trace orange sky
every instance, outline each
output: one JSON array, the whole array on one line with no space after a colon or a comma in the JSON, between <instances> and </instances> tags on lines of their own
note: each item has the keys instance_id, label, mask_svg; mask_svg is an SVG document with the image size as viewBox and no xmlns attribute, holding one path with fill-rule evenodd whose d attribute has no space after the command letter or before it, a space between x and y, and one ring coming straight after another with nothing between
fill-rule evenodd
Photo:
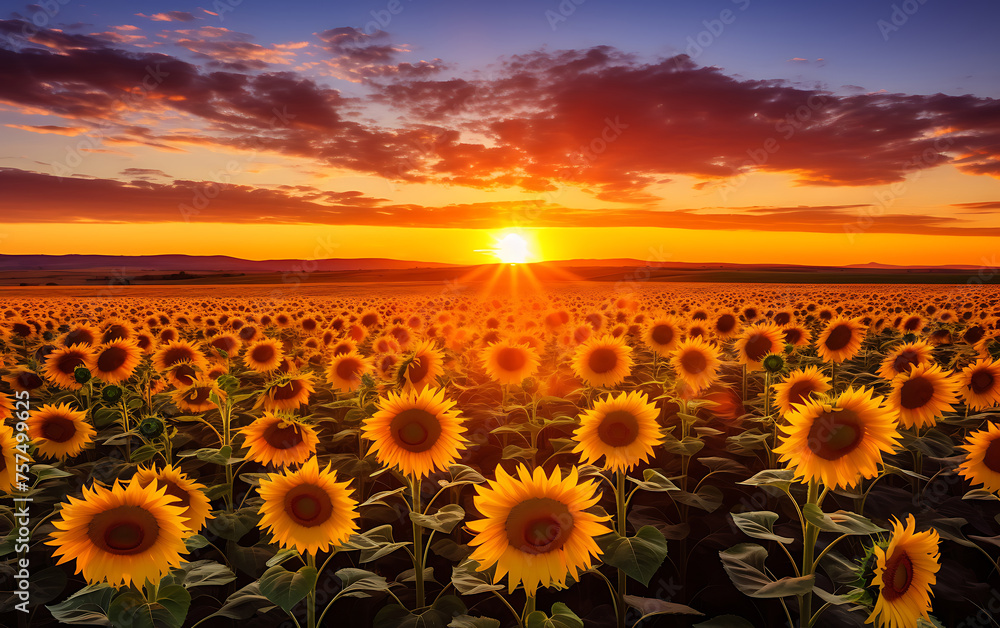
<instances>
[{"instance_id":1,"label":"orange sky","mask_svg":"<svg viewBox=\"0 0 1000 628\"><path fill-rule=\"evenodd\" d=\"M345 257L376 257L469 264L494 261L484 251L513 229L528 239L534 260L625 257L648 261L828 264L866 263L990 265L1000 236L1000 161L999 100L987 96L895 93L849 85L826 85L777 76L762 81L681 55L652 56L599 44L554 51L536 47L463 66L458 60L414 57L409 42L347 26L298 33L262 46L246 34L186 13L184 20L108 24L100 33L37 27L23 46L0 50L0 216L0 252L11 254L220 254L253 259ZM13 33L21 22L0 20L0 26Z\"/></svg>"}]
</instances>

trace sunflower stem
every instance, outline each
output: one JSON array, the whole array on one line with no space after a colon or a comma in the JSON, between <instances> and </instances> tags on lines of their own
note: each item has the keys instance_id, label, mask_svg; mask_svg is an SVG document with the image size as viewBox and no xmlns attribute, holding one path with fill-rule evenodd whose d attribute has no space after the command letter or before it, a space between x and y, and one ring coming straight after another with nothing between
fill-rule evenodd
<instances>
[{"instance_id":1,"label":"sunflower stem","mask_svg":"<svg viewBox=\"0 0 1000 628\"><path fill-rule=\"evenodd\" d=\"M625 537L627 533L626 508L626 492L625 481L626 475L623 469L616 472L616 487L617 519L618 533L621 537ZM627 580L625 572L618 568L617 596L616 611L618 628L625 628L626 614L626 607L624 599L626 592Z\"/></svg>"},{"instance_id":2,"label":"sunflower stem","mask_svg":"<svg viewBox=\"0 0 1000 628\"><path fill-rule=\"evenodd\" d=\"M422 528L414 518L412 524L414 549L413 556L417 609L424 608L426 599L424 589L423 556L423 547ZM411 512L421 514L421 480L414 474L410 479L411 494L413 506Z\"/></svg>"},{"instance_id":3,"label":"sunflower stem","mask_svg":"<svg viewBox=\"0 0 1000 628\"><path fill-rule=\"evenodd\" d=\"M803 577L814 574L815 546L819 531L817 527L807 520L804 520L803 557L801 573ZM800 628L807 628L811 625L812 613L812 592L810 591L799 596L799 622ZM819 484L817 480L813 479L809 481L807 503L817 505L819 501Z\"/></svg>"},{"instance_id":4,"label":"sunflower stem","mask_svg":"<svg viewBox=\"0 0 1000 628\"><path fill-rule=\"evenodd\" d=\"M318 573L316 580L307 596L307 624L308 628L316 628L316 588L318 581ZM306 565L316 570L316 558L315 553L307 553L306 558Z\"/></svg>"},{"instance_id":5,"label":"sunflower stem","mask_svg":"<svg viewBox=\"0 0 1000 628\"><path fill-rule=\"evenodd\" d=\"M231 426L231 419L232 403L228 394L223 405L222 417L223 429L223 442L220 447L231 446L232 441ZM233 511L233 497L232 493L233 487L233 472L232 465L227 462L225 468L226 480L228 489L224 496L227 506L228 513Z\"/></svg>"},{"instance_id":6,"label":"sunflower stem","mask_svg":"<svg viewBox=\"0 0 1000 628\"><path fill-rule=\"evenodd\" d=\"M536 600L535 596L526 593L526 599L521 621L522 627L526 624L528 616L535 611L536 605Z\"/></svg>"}]
</instances>

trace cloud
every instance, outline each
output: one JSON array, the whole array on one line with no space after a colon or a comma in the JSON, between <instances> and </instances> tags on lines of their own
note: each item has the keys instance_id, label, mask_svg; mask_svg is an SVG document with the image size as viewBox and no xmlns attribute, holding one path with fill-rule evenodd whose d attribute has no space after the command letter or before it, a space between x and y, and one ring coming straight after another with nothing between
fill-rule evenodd
<instances>
[{"instance_id":1,"label":"cloud","mask_svg":"<svg viewBox=\"0 0 1000 628\"><path fill-rule=\"evenodd\" d=\"M951 207L957 207L962 213L987 214L1000 213L1000 201L989 201L987 202L975 202L952 204Z\"/></svg>"},{"instance_id":2,"label":"cloud","mask_svg":"<svg viewBox=\"0 0 1000 628\"><path fill-rule=\"evenodd\" d=\"M99 178L61 177L11 168L0 168L0 184L6 193L0 197L0 209L9 223L128 222L132 223L175 222L179 221L345 225L458 228L493 228L530 215L532 227L592 227L631 226L710 230L842 233L856 223L864 206L856 205L739 208L735 209L695 208L674 211L633 208L604 210L575 209L544 202L507 201L426 206L414 204L391 204L384 199L370 197L358 191L329 191L306 185L265 187L242 185L224 185L211 181L175 180L169 183L152 180L164 173L123 171L134 180L129 182ZM968 236L1000 236L1000 227L981 228L956 218L921 215L884 214L866 226L868 233L887 233Z\"/></svg>"},{"instance_id":3,"label":"cloud","mask_svg":"<svg viewBox=\"0 0 1000 628\"><path fill-rule=\"evenodd\" d=\"M137 49L99 37L41 29L22 47L0 49L0 102L24 112L53 114L69 121L66 127L100 127L102 140L111 146L145 146L176 153L198 145L218 151L273 153L330 167L397 180L488 189L510 188L540 193L572 185L602 200L652 209L663 204L653 185L680 176L692 177L701 190L728 184L754 172L785 174L801 186L873 186L898 182L927 169L950 164L964 174L1000 177L1000 100L971 96L838 93L804 88L782 80L750 80L697 64L685 55L649 61L607 46L578 50L538 51L502 58L489 74L443 75L446 64L401 61L406 50L381 31L370 34L345 26L316 33L328 58L271 72L271 68L310 46L302 41L263 47L250 41L250 36L220 27L206 26L173 31L172 38L198 57L192 61ZM348 95L315 77L324 69L363 84ZM0 20L0 33L22 33L25 22ZM184 130L149 122L158 118L184 118Z\"/></svg>"},{"instance_id":4,"label":"cloud","mask_svg":"<svg viewBox=\"0 0 1000 628\"><path fill-rule=\"evenodd\" d=\"M379 78L393 78L424 79L443 70L447 67L439 58L431 61L407 62L399 62L399 56L409 50L405 47L389 44L389 34L380 30L368 33L353 27L340 27L316 33L324 49L333 56L321 61L308 63L305 67L318 69L329 75L355 82Z\"/></svg>"},{"instance_id":5,"label":"cloud","mask_svg":"<svg viewBox=\"0 0 1000 628\"><path fill-rule=\"evenodd\" d=\"M136 16L147 18L153 21L168 22L174 21L179 22L194 22L197 18L192 13L181 11L166 11L168 12L158 13L151 15L146 15L142 13L137 13Z\"/></svg>"},{"instance_id":6,"label":"cloud","mask_svg":"<svg viewBox=\"0 0 1000 628\"><path fill-rule=\"evenodd\" d=\"M77 136L88 130L84 127L69 127L53 125L32 125L6 124L7 127L42 134L54 134L72 137Z\"/></svg>"}]
</instances>

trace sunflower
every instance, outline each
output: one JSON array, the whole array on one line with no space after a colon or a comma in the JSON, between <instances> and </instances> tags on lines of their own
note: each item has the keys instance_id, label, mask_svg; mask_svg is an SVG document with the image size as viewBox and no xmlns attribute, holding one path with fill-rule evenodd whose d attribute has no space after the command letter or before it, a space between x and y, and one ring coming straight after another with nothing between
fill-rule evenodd
<instances>
[{"instance_id":1,"label":"sunflower","mask_svg":"<svg viewBox=\"0 0 1000 628\"><path fill-rule=\"evenodd\" d=\"M361 385L363 376L371 372L372 368L371 360L363 357L358 352L350 352L345 354L338 355L333 358L327 370L327 378L335 390L350 392L358 389Z\"/></svg>"},{"instance_id":2,"label":"sunflower","mask_svg":"<svg viewBox=\"0 0 1000 628\"><path fill-rule=\"evenodd\" d=\"M839 316L830 321L817 340L817 350L822 360L838 363L842 362L855 356L860 350L865 331L865 327L855 320Z\"/></svg>"},{"instance_id":3,"label":"sunflower","mask_svg":"<svg viewBox=\"0 0 1000 628\"><path fill-rule=\"evenodd\" d=\"M97 485L83 489L83 500L71 497L61 510L59 519L52 522L57 529L45 544L56 547L52 555L59 558L56 565L76 559L76 573L81 573L90 584L107 581L113 588L135 584L140 587L147 581L156 583L174 567L179 567L182 561L180 554L187 551L183 540L190 532L184 525L183 508L176 504L176 497L166 493L166 486L144 486L132 481L125 488L117 479L110 490Z\"/></svg>"},{"instance_id":4,"label":"sunflower","mask_svg":"<svg viewBox=\"0 0 1000 628\"><path fill-rule=\"evenodd\" d=\"M88 362L88 367L94 376L109 384L118 384L129 379L133 374L141 359L141 350L135 342L130 340L117 340L99 346L95 349Z\"/></svg>"},{"instance_id":5,"label":"sunflower","mask_svg":"<svg viewBox=\"0 0 1000 628\"><path fill-rule=\"evenodd\" d=\"M269 338L265 338L254 343L248 346L243 356L243 362L248 369L261 373L267 373L276 369L283 357L283 353L281 348L275 340Z\"/></svg>"},{"instance_id":6,"label":"sunflower","mask_svg":"<svg viewBox=\"0 0 1000 628\"><path fill-rule=\"evenodd\" d=\"M913 367L932 363L932 348L926 341L917 341L910 343L905 343L888 354L881 364L878 374L882 379L891 380L901 373L907 372Z\"/></svg>"},{"instance_id":7,"label":"sunflower","mask_svg":"<svg viewBox=\"0 0 1000 628\"><path fill-rule=\"evenodd\" d=\"M984 489L994 493L1000 490L1000 425L990 422L985 430L980 430L970 434L962 447L967 453L965 459L960 465L958 469L959 474L967 478L975 485L983 485Z\"/></svg>"},{"instance_id":8,"label":"sunflower","mask_svg":"<svg viewBox=\"0 0 1000 628\"><path fill-rule=\"evenodd\" d=\"M232 358L239 350L241 346L241 339L233 333L226 333L214 336L208 343L208 347L217 351L224 351L229 358Z\"/></svg>"},{"instance_id":9,"label":"sunflower","mask_svg":"<svg viewBox=\"0 0 1000 628\"><path fill-rule=\"evenodd\" d=\"M795 468L795 476L803 481L818 480L831 489L839 487L849 488L857 484L860 478L871 478L878 474L877 465L882 462L882 452L891 453L900 437L893 411L885 405L883 396L873 397L873 390L848 388L832 405L809 399L793 407L792 411L784 415L789 425L781 425L781 444L773 450L780 455L780 460Z\"/></svg>"},{"instance_id":10,"label":"sunflower","mask_svg":"<svg viewBox=\"0 0 1000 628\"><path fill-rule=\"evenodd\" d=\"M721 355L716 345L708 342L700 337L691 337L680 343L671 360L672 365L681 379L691 391L692 394L696 394L702 390L712 385L718 378L718 373L721 363Z\"/></svg>"},{"instance_id":11,"label":"sunflower","mask_svg":"<svg viewBox=\"0 0 1000 628\"><path fill-rule=\"evenodd\" d=\"M59 387L71 390L78 390L82 387L75 377L75 371L77 367L87 365L92 355L93 351L89 345L83 344L77 344L70 347L62 347L51 352L47 357L43 373L49 380Z\"/></svg>"},{"instance_id":12,"label":"sunflower","mask_svg":"<svg viewBox=\"0 0 1000 628\"><path fill-rule=\"evenodd\" d=\"M13 493L12 489L16 483L16 470L18 462L31 462L31 458L25 453L19 450L13 428L0 422L0 493Z\"/></svg>"},{"instance_id":13,"label":"sunflower","mask_svg":"<svg viewBox=\"0 0 1000 628\"><path fill-rule=\"evenodd\" d=\"M113 320L107 322L104 326L100 342L103 343L108 343L121 340L128 340L132 338L135 332L131 324L125 321L119 320Z\"/></svg>"},{"instance_id":14,"label":"sunflower","mask_svg":"<svg viewBox=\"0 0 1000 628\"><path fill-rule=\"evenodd\" d=\"M26 366L22 365L10 371L10 373L2 378L15 392L31 392L37 390L45 385L45 380L37 373Z\"/></svg>"},{"instance_id":15,"label":"sunflower","mask_svg":"<svg viewBox=\"0 0 1000 628\"><path fill-rule=\"evenodd\" d=\"M460 453L466 446L465 431L459 411L452 409L456 402L445 398L443 389L426 388L419 393L413 390L405 391L402 395L391 392L385 397L379 399L377 412L363 423L362 428L365 438L373 441L371 447L380 463L388 467L396 467L404 474L422 478L435 469L446 469L458 459Z\"/></svg>"},{"instance_id":16,"label":"sunflower","mask_svg":"<svg viewBox=\"0 0 1000 628\"><path fill-rule=\"evenodd\" d=\"M662 357L668 356L676 347L680 339L682 331L677 320L672 317L667 316L654 319L647 324L643 338L645 343L659 355Z\"/></svg>"},{"instance_id":17,"label":"sunflower","mask_svg":"<svg viewBox=\"0 0 1000 628\"><path fill-rule=\"evenodd\" d=\"M933 426L944 413L952 409L952 405L958 402L958 381L951 375L943 372L939 365L925 365L914 367L907 373L900 374L893 380L891 392L888 397L890 405L898 411L900 424L907 428L915 427L919 428Z\"/></svg>"},{"instance_id":18,"label":"sunflower","mask_svg":"<svg viewBox=\"0 0 1000 628\"><path fill-rule=\"evenodd\" d=\"M614 337L605 335L601 338L593 338L584 343L577 348L572 364L574 370L578 377L593 387L603 386L610 387L621 383L631 372L633 361L631 356L632 348L626 345L624 337Z\"/></svg>"},{"instance_id":19,"label":"sunflower","mask_svg":"<svg viewBox=\"0 0 1000 628\"><path fill-rule=\"evenodd\" d=\"M518 466L516 479L498 465L495 480L488 480L489 488L480 483L473 503L484 518L467 523L476 536L469 543L475 548L470 558L478 563L477 570L482 572L495 565L494 584L508 574L508 590L512 593L518 584L523 584L526 594L534 597L539 586L566 585L567 575L576 581L580 572L589 569L601 552L594 539L612 531L603 523L611 518L607 515L600 516L585 511L598 503L600 497L594 480L580 483L577 468L573 467L564 480L558 466L549 477L540 466L532 474L523 464Z\"/></svg>"},{"instance_id":20,"label":"sunflower","mask_svg":"<svg viewBox=\"0 0 1000 628\"><path fill-rule=\"evenodd\" d=\"M188 386L176 389L171 395L174 402L180 409L189 412L199 413L216 408L216 404L209 399L213 391L221 400L227 396L219 387L215 381L203 375L196 379Z\"/></svg>"},{"instance_id":21,"label":"sunflower","mask_svg":"<svg viewBox=\"0 0 1000 628\"><path fill-rule=\"evenodd\" d=\"M740 362L750 370L759 370L762 366L762 360L768 353L780 353L783 342L782 330L772 322L766 321L746 328L737 340L734 346Z\"/></svg>"},{"instance_id":22,"label":"sunflower","mask_svg":"<svg viewBox=\"0 0 1000 628\"><path fill-rule=\"evenodd\" d=\"M208 364L206 359L199 349L186 340L175 339L161 346L153 355L152 359L154 367L166 377L169 382L178 387L190 385L197 376L197 372L206 370Z\"/></svg>"},{"instance_id":23,"label":"sunflower","mask_svg":"<svg viewBox=\"0 0 1000 628\"><path fill-rule=\"evenodd\" d=\"M973 410L986 409L1000 404L1000 360L980 359L965 368L960 374L961 394L968 407Z\"/></svg>"},{"instance_id":24,"label":"sunflower","mask_svg":"<svg viewBox=\"0 0 1000 628\"><path fill-rule=\"evenodd\" d=\"M827 392L831 388L830 379L822 374L817 366L812 365L802 369L797 369L789 373L785 378L783 382L773 385L776 403L782 415L793 411L792 404L800 404L811 398L814 394Z\"/></svg>"},{"instance_id":25,"label":"sunflower","mask_svg":"<svg viewBox=\"0 0 1000 628\"><path fill-rule=\"evenodd\" d=\"M61 460L78 455L86 445L90 444L96 431L86 420L86 411L73 409L67 404L54 405L46 404L39 409L32 411L27 421L28 435L43 456Z\"/></svg>"},{"instance_id":26,"label":"sunflower","mask_svg":"<svg viewBox=\"0 0 1000 628\"><path fill-rule=\"evenodd\" d=\"M734 337L739 334L740 328L740 322L738 316L730 310L724 310L715 314L711 323L711 330L715 337L724 340Z\"/></svg>"},{"instance_id":27,"label":"sunflower","mask_svg":"<svg viewBox=\"0 0 1000 628\"><path fill-rule=\"evenodd\" d=\"M660 411L655 404L649 402L646 394L633 391L629 393L622 392L615 398L610 395L596 402L593 409L580 414L580 426L574 431L574 440L578 443L572 453L582 453L581 459L590 464L595 464L598 459L605 456L604 469L619 471L631 470L640 462L645 462L653 452L653 447L660 442L660 430L657 420Z\"/></svg>"},{"instance_id":28,"label":"sunflower","mask_svg":"<svg viewBox=\"0 0 1000 628\"><path fill-rule=\"evenodd\" d=\"M875 573L872 585L879 587L879 596L872 614L865 623L874 623L877 617L879 628L907 628L916 626L919 618L928 619L931 608L931 585L936 584L936 573L940 570L939 535L933 528L919 534L915 532L915 518L910 513L905 526L897 519L892 523L893 528L888 546L884 551L878 544L873 548L876 561Z\"/></svg>"},{"instance_id":29,"label":"sunflower","mask_svg":"<svg viewBox=\"0 0 1000 628\"><path fill-rule=\"evenodd\" d=\"M262 514L259 527L270 532L283 549L294 547L298 552L313 554L340 546L353 534L359 530L357 504L347 482L338 483L336 473L330 470L330 465L321 470L316 457L312 457L298 470L281 474L270 474L259 482L258 492L264 501L258 512Z\"/></svg>"},{"instance_id":30,"label":"sunflower","mask_svg":"<svg viewBox=\"0 0 1000 628\"><path fill-rule=\"evenodd\" d=\"M511 341L499 341L491 344L482 351L482 355L486 371L491 378L503 385L519 384L525 379L533 376L536 372L540 363L537 352L526 344L517 344Z\"/></svg>"},{"instance_id":31,"label":"sunflower","mask_svg":"<svg viewBox=\"0 0 1000 628\"><path fill-rule=\"evenodd\" d=\"M261 396L260 401L266 410L272 411L289 410L296 410L302 405L307 404L311 393L315 392L315 388L312 382L312 375L308 373L296 373L293 375L280 377L269 385Z\"/></svg>"},{"instance_id":32,"label":"sunflower","mask_svg":"<svg viewBox=\"0 0 1000 628\"><path fill-rule=\"evenodd\" d=\"M372 351L377 354L392 353L397 353L401 350L398 342L393 336L383 335L373 341L372 346Z\"/></svg>"},{"instance_id":33,"label":"sunflower","mask_svg":"<svg viewBox=\"0 0 1000 628\"><path fill-rule=\"evenodd\" d=\"M92 346L100 344L100 333L97 328L91 325L79 323L70 326L68 331L60 340L58 343L68 347L76 344L82 344Z\"/></svg>"},{"instance_id":34,"label":"sunflower","mask_svg":"<svg viewBox=\"0 0 1000 628\"><path fill-rule=\"evenodd\" d=\"M357 351L357 345L355 341L346 338L338 340L332 347L331 351L334 356Z\"/></svg>"},{"instance_id":35,"label":"sunflower","mask_svg":"<svg viewBox=\"0 0 1000 628\"><path fill-rule=\"evenodd\" d=\"M444 373L442 353L434 347L433 341L427 340L418 346L410 358L405 361L401 367L400 378L405 383L404 390L412 389L418 391L434 384L438 376Z\"/></svg>"},{"instance_id":36,"label":"sunflower","mask_svg":"<svg viewBox=\"0 0 1000 628\"><path fill-rule=\"evenodd\" d=\"M208 518L212 518L210 502L205 493L206 487L190 478L178 467L167 465L161 470L157 470L140 466L130 482L138 482L143 488L155 481L161 487L165 486L167 495L175 497L178 501L174 505L184 509L182 516L184 525L193 533L200 531Z\"/></svg>"},{"instance_id":37,"label":"sunflower","mask_svg":"<svg viewBox=\"0 0 1000 628\"><path fill-rule=\"evenodd\" d=\"M795 347L805 346L809 344L811 339L811 332L803 326L793 324L783 328L782 331L784 342Z\"/></svg>"},{"instance_id":38,"label":"sunflower","mask_svg":"<svg viewBox=\"0 0 1000 628\"><path fill-rule=\"evenodd\" d=\"M398 354L392 353L388 353L377 356L375 364L376 371L381 378L386 379L391 379L397 371L402 359Z\"/></svg>"},{"instance_id":39,"label":"sunflower","mask_svg":"<svg viewBox=\"0 0 1000 628\"><path fill-rule=\"evenodd\" d=\"M244 447L249 448L246 459L264 464L283 467L294 464L302 464L314 454L319 440L315 430L312 426L301 423L290 417L265 412L262 416L240 430L244 437Z\"/></svg>"}]
</instances>

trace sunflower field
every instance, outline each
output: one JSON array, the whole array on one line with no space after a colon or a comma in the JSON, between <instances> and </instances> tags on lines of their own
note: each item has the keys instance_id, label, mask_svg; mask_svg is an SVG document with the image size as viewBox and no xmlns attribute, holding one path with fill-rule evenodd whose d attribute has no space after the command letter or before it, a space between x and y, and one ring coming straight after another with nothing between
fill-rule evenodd
<instances>
[{"instance_id":1,"label":"sunflower field","mask_svg":"<svg viewBox=\"0 0 1000 628\"><path fill-rule=\"evenodd\" d=\"M626 296L594 283L513 296L399 287L361 295L327 290L276 296L253 286L210 295L125 294L111 298L0 295L0 616L2 625L176 628L199 626L537 628L696 626L701 628L875 626L882 628L996 626L1000 619L1000 291L990 286L809 286L675 284L637 286Z\"/></svg>"}]
</instances>

